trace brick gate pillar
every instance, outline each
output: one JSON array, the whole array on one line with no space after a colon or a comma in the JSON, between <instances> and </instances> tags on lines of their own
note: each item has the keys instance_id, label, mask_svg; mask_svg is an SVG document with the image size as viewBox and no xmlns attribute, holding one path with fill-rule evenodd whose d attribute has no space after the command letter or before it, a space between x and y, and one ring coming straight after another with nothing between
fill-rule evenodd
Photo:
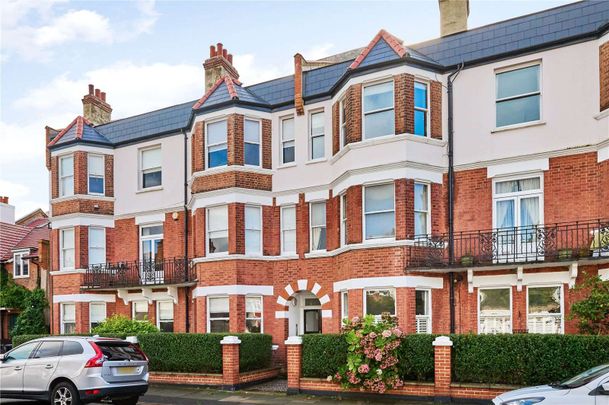
<instances>
[{"instance_id":1,"label":"brick gate pillar","mask_svg":"<svg viewBox=\"0 0 609 405\"><path fill-rule=\"evenodd\" d=\"M285 342L287 350L287 365L288 383L287 394L298 394L300 389L300 384L302 360L302 337L298 336L290 336Z\"/></svg>"},{"instance_id":2,"label":"brick gate pillar","mask_svg":"<svg viewBox=\"0 0 609 405\"><path fill-rule=\"evenodd\" d=\"M241 342L237 336L225 336L220 343L222 346L222 358L223 380L223 389L232 391L235 390L239 382L239 346Z\"/></svg>"},{"instance_id":3,"label":"brick gate pillar","mask_svg":"<svg viewBox=\"0 0 609 405\"><path fill-rule=\"evenodd\" d=\"M439 336L433 341L434 351L434 363L435 369L434 373L435 389L435 395L436 399L450 399L451 377L451 354L453 343L449 336Z\"/></svg>"}]
</instances>

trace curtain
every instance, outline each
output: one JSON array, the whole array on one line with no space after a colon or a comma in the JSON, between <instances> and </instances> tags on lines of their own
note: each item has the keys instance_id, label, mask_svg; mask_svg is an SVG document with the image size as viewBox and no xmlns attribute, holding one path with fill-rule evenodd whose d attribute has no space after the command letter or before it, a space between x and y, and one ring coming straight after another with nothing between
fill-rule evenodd
<instances>
[{"instance_id":1,"label":"curtain","mask_svg":"<svg viewBox=\"0 0 609 405\"><path fill-rule=\"evenodd\" d=\"M503 201L498 201L496 207L496 227L500 228L511 227L515 226L514 215L514 200L505 200Z\"/></svg>"}]
</instances>

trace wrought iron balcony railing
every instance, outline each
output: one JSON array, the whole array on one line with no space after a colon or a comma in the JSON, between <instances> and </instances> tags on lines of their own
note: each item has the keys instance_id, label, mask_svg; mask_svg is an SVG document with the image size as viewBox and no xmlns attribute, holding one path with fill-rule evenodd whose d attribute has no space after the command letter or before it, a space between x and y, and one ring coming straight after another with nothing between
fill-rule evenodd
<instances>
[{"instance_id":1,"label":"wrought iron balcony railing","mask_svg":"<svg viewBox=\"0 0 609 405\"><path fill-rule=\"evenodd\" d=\"M584 259L609 259L609 219L528 226L454 233L454 262L450 263L448 250L449 234L423 235L415 237L414 244L409 247L409 255L406 268L474 267L516 263L528 263L566 261Z\"/></svg>"},{"instance_id":2,"label":"wrought iron balcony railing","mask_svg":"<svg viewBox=\"0 0 609 405\"><path fill-rule=\"evenodd\" d=\"M170 259L150 261L131 261L90 265L86 271L83 283L83 288L94 289L122 288L167 285L188 283L195 281L196 277L195 270L190 261L183 258Z\"/></svg>"}]
</instances>

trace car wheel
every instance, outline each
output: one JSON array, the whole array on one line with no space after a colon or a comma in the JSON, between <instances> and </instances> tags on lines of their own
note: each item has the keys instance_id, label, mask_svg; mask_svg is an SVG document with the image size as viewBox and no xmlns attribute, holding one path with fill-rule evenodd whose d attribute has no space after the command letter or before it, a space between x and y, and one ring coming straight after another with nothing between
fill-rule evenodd
<instances>
[{"instance_id":1,"label":"car wheel","mask_svg":"<svg viewBox=\"0 0 609 405\"><path fill-rule=\"evenodd\" d=\"M127 398L120 399L116 399L112 400L113 405L135 405L137 404L139 400L139 396L136 396Z\"/></svg>"},{"instance_id":2,"label":"car wheel","mask_svg":"<svg viewBox=\"0 0 609 405\"><path fill-rule=\"evenodd\" d=\"M81 403L78 392L75 387L71 384L67 382L61 382L53 388L51 395L51 405L80 405Z\"/></svg>"}]
</instances>

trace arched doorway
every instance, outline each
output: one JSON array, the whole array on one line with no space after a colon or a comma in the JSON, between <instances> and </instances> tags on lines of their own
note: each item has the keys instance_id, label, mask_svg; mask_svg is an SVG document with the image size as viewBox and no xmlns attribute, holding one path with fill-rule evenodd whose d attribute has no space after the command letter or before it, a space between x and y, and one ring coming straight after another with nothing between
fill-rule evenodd
<instances>
[{"instance_id":1,"label":"arched doorway","mask_svg":"<svg viewBox=\"0 0 609 405\"><path fill-rule=\"evenodd\" d=\"M318 297L310 291L300 291L293 294L288 300L288 331L290 336L322 332L322 316L321 303Z\"/></svg>"}]
</instances>

